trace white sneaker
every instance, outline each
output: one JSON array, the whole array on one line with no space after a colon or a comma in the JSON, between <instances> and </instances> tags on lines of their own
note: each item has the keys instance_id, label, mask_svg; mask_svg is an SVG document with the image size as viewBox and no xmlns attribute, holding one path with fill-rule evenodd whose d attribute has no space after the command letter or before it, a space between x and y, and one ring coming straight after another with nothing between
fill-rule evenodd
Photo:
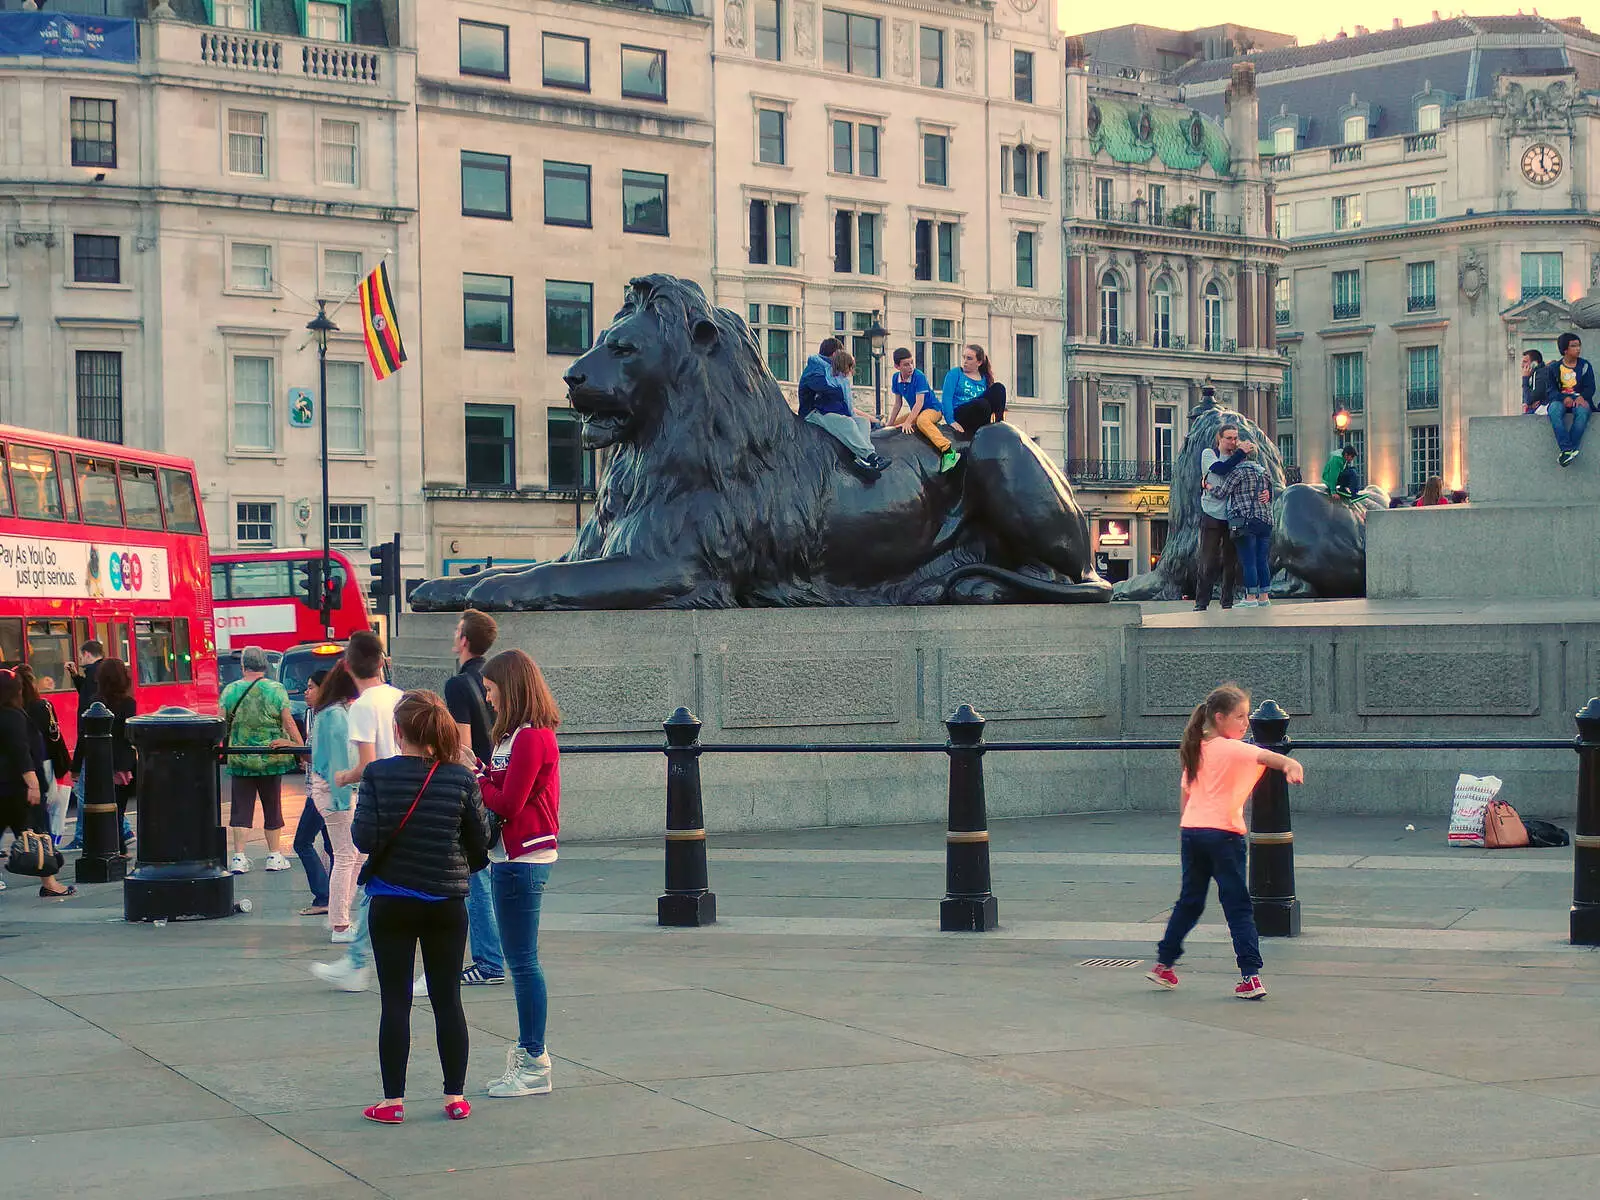
<instances>
[{"instance_id":1,"label":"white sneaker","mask_svg":"<svg viewBox=\"0 0 1600 1200\"><path fill-rule=\"evenodd\" d=\"M311 975L340 990L348 992L360 992L367 989L370 973L369 968L357 968L350 966L347 960L342 959L333 963L315 963L310 966Z\"/></svg>"},{"instance_id":2,"label":"white sneaker","mask_svg":"<svg viewBox=\"0 0 1600 1200\"><path fill-rule=\"evenodd\" d=\"M290 869L291 865L285 856L277 852L273 852L265 859L264 870L270 872L286 871Z\"/></svg>"},{"instance_id":3,"label":"white sneaker","mask_svg":"<svg viewBox=\"0 0 1600 1200\"><path fill-rule=\"evenodd\" d=\"M356 939L356 935L353 925L344 930L340 931L332 931L330 935L330 942L333 944L348 944L353 943Z\"/></svg>"},{"instance_id":4,"label":"white sneaker","mask_svg":"<svg viewBox=\"0 0 1600 1200\"><path fill-rule=\"evenodd\" d=\"M251 860L241 853L232 855L229 864L229 871L234 874L241 874L248 873L251 869Z\"/></svg>"},{"instance_id":5,"label":"white sneaker","mask_svg":"<svg viewBox=\"0 0 1600 1200\"><path fill-rule=\"evenodd\" d=\"M428 988L425 974L420 974L414 979L412 992L413 998L424 998L428 996Z\"/></svg>"},{"instance_id":6,"label":"white sneaker","mask_svg":"<svg viewBox=\"0 0 1600 1200\"><path fill-rule=\"evenodd\" d=\"M552 1089L551 1074L551 1061L547 1051L536 1058L530 1055L518 1043L513 1043L507 1054L507 1068L503 1076L487 1084L487 1095L492 1098L510 1098L549 1093Z\"/></svg>"}]
</instances>

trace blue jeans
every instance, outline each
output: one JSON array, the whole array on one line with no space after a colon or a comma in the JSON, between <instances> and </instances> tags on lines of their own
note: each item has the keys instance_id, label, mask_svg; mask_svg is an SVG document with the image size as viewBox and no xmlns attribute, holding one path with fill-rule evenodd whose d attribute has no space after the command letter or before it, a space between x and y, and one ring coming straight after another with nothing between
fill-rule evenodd
<instances>
[{"instance_id":1,"label":"blue jeans","mask_svg":"<svg viewBox=\"0 0 1600 1200\"><path fill-rule=\"evenodd\" d=\"M548 1007L548 998L545 977L538 959L538 933L543 891L551 873L551 864L495 862L489 868L495 913L499 926L506 971L512 984L517 1006L519 1031L518 1042L527 1053L536 1057L544 1052Z\"/></svg>"},{"instance_id":2,"label":"blue jeans","mask_svg":"<svg viewBox=\"0 0 1600 1200\"><path fill-rule=\"evenodd\" d=\"M1239 560L1246 593L1264 593L1268 591L1271 581L1269 558L1271 535L1271 526L1264 522L1251 521L1246 524L1243 531L1232 535Z\"/></svg>"},{"instance_id":3,"label":"blue jeans","mask_svg":"<svg viewBox=\"0 0 1600 1200\"><path fill-rule=\"evenodd\" d=\"M1591 414L1588 404L1581 400L1570 410L1566 409L1559 397L1551 401L1548 408L1548 415L1553 427L1556 442L1560 451L1578 451ZM1570 433L1566 430L1563 417L1567 415L1571 416Z\"/></svg>"},{"instance_id":4,"label":"blue jeans","mask_svg":"<svg viewBox=\"0 0 1600 1200\"><path fill-rule=\"evenodd\" d=\"M1241 976L1257 975L1263 966L1246 878L1246 844L1244 836L1227 830L1189 828L1181 829L1181 856L1182 878L1180 896L1171 913L1165 934L1157 948L1158 961L1171 966L1183 955L1183 941L1197 923L1204 910L1211 880L1216 879L1219 896L1231 934Z\"/></svg>"},{"instance_id":5,"label":"blue jeans","mask_svg":"<svg viewBox=\"0 0 1600 1200\"><path fill-rule=\"evenodd\" d=\"M346 960L351 969L363 969L371 965L372 957L371 941L368 926L368 915L370 899L364 886L358 888L351 919L351 927L355 935L354 940L346 947Z\"/></svg>"},{"instance_id":6,"label":"blue jeans","mask_svg":"<svg viewBox=\"0 0 1600 1200\"><path fill-rule=\"evenodd\" d=\"M473 962L484 975L504 975L505 965L502 953L499 926L495 913L489 869L472 873L466 905L469 924L470 948Z\"/></svg>"},{"instance_id":7,"label":"blue jeans","mask_svg":"<svg viewBox=\"0 0 1600 1200\"><path fill-rule=\"evenodd\" d=\"M314 907L324 907L328 904L329 890L329 878L327 868L315 845L319 832L331 860L332 849L323 819L308 793L303 806L293 841L293 847L304 868Z\"/></svg>"}]
</instances>

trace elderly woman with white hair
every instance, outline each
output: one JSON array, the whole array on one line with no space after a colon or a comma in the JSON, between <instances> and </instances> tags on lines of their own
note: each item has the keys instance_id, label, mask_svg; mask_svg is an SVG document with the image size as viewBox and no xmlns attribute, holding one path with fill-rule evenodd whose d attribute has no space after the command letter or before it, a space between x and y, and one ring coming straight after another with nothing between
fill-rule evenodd
<instances>
[{"instance_id":1,"label":"elderly woman with white hair","mask_svg":"<svg viewBox=\"0 0 1600 1200\"><path fill-rule=\"evenodd\" d=\"M295 756L267 751L304 744L283 685L267 677L268 662L263 648L250 646L241 653L242 678L228 685L220 699L220 707L227 729L225 744L231 750L245 749L247 753L229 753L225 766L231 781L230 830L233 851L229 869L236 874L248 872L252 865L244 850L253 825L256 800L260 799L265 837L269 853L263 868L270 872L290 869L289 860L281 853L283 818L281 788L282 776L295 768Z\"/></svg>"}]
</instances>

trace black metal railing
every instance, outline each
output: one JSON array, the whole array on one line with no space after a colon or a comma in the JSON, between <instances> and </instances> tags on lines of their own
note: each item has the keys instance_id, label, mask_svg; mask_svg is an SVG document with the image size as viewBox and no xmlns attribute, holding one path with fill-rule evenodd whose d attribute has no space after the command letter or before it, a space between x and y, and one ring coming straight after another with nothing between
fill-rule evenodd
<instances>
[{"instance_id":1,"label":"black metal railing","mask_svg":"<svg viewBox=\"0 0 1600 1200\"><path fill-rule=\"evenodd\" d=\"M1275 309L1275 320L1277 325L1284 326L1289 325L1292 320L1292 314L1290 309L1282 308Z\"/></svg>"},{"instance_id":2,"label":"black metal railing","mask_svg":"<svg viewBox=\"0 0 1600 1200\"><path fill-rule=\"evenodd\" d=\"M1439 394L1439 387L1435 385L1409 385L1406 391L1406 406L1408 410L1425 410L1438 408L1440 403Z\"/></svg>"},{"instance_id":3,"label":"black metal railing","mask_svg":"<svg viewBox=\"0 0 1600 1200\"><path fill-rule=\"evenodd\" d=\"M1352 319L1359 319L1362 314L1362 306L1359 300L1352 301L1335 301L1333 305L1333 315L1335 320Z\"/></svg>"},{"instance_id":4,"label":"black metal railing","mask_svg":"<svg viewBox=\"0 0 1600 1200\"><path fill-rule=\"evenodd\" d=\"M1333 403L1336 410L1341 408L1351 413L1359 413L1364 411L1364 392L1343 392L1335 391L1333 398Z\"/></svg>"},{"instance_id":5,"label":"black metal railing","mask_svg":"<svg viewBox=\"0 0 1600 1200\"><path fill-rule=\"evenodd\" d=\"M1178 206L1153 212L1142 202L1134 205L1096 204L1094 218L1101 222L1159 228L1186 229L1209 233L1238 234L1242 232L1242 219L1213 214L1208 217L1190 206Z\"/></svg>"},{"instance_id":6,"label":"black metal railing","mask_svg":"<svg viewBox=\"0 0 1600 1200\"><path fill-rule=\"evenodd\" d=\"M1524 284L1521 289L1521 300L1525 301L1529 299L1543 297L1559 299L1563 298L1563 291L1561 285L1530 285Z\"/></svg>"},{"instance_id":7,"label":"black metal railing","mask_svg":"<svg viewBox=\"0 0 1600 1200\"><path fill-rule=\"evenodd\" d=\"M1067 463L1067 473L1072 483L1150 484L1170 483L1173 469L1171 462L1144 460L1070 459Z\"/></svg>"},{"instance_id":8,"label":"black metal railing","mask_svg":"<svg viewBox=\"0 0 1600 1200\"><path fill-rule=\"evenodd\" d=\"M1286 484L1297 484L1303 482L1302 471L1298 465L1292 464L1284 464L1283 468L1285 477Z\"/></svg>"},{"instance_id":9,"label":"black metal railing","mask_svg":"<svg viewBox=\"0 0 1600 1200\"><path fill-rule=\"evenodd\" d=\"M1432 293L1426 294L1412 294L1407 297L1407 311L1412 313L1433 310L1436 306L1436 296Z\"/></svg>"},{"instance_id":10,"label":"black metal railing","mask_svg":"<svg viewBox=\"0 0 1600 1200\"><path fill-rule=\"evenodd\" d=\"M1286 397L1280 394L1277 404L1276 414L1278 420L1283 421L1292 420L1294 414L1293 401L1292 397Z\"/></svg>"}]
</instances>

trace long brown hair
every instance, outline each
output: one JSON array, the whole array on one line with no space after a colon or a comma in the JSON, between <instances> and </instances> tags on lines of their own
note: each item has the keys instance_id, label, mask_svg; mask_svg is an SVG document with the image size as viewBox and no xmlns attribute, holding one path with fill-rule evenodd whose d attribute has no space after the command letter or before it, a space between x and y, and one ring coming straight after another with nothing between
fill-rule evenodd
<instances>
[{"instance_id":1,"label":"long brown hair","mask_svg":"<svg viewBox=\"0 0 1600 1200\"><path fill-rule=\"evenodd\" d=\"M1232 682L1221 685L1211 691L1202 703L1194 709L1183 731L1179 752L1184 778L1191 781L1196 777L1200 763L1202 742L1206 731L1214 727L1215 719L1233 712L1241 703L1249 704L1249 694Z\"/></svg>"},{"instance_id":2,"label":"long brown hair","mask_svg":"<svg viewBox=\"0 0 1600 1200\"><path fill-rule=\"evenodd\" d=\"M983 346L973 343L965 347L973 351L978 360L979 370L986 384L991 384L995 381L991 362Z\"/></svg>"},{"instance_id":3,"label":"long brown hair","mask_svg":"<svg viewBox=\"0 0 1600 1200\"><path fill-rule=\"evenodd\" d=\"M106 703L108 707L129 696L132 688L132 679L126 662L117 658L104 658L99 663L96 675L99 700Z\"/></svg>"},{"instance_id":4,"label":"long brown hair","mask_svg":"<svg viewBox=\"0 0 1600 1200\"><path fill-rule=\"evenodd\" d=\"M23 707L27 708L31 707L42 698L37 687L36 676L32 667L26 663L15 668L15 673L21 682Z\"/></svg>"},{"instance_id":5,"label":"long brown hair","mask_svg":"<svg viewBox=\"0 0 1600 1200\"><path fill-rule=\"evenodd\" d=\"M439 762L452 762L459 756L461 745L459 729L441 697L437 693L426 690L414 690L405 692L394 709L394 721L397 732L404 741L422 751L427 759Z\"/></svg>"},{"instance_id":6,"label":"long brown hair","mask_svg":"<svg viewBox=\"0 0 1600 1200\"><path fill-rule=\"evenodd\" d=\"M1441 476L1433 476L1427 480L1418 502L1418 506L1433 506L1441 503L1443 496L1443 481Z\"/></svg>"},{"instance_id":7,"label":"long brown hair","mask_svg":"<svg viewBox=\"0 0 1600 1200\"><path fill-rule=\"evenodd\" d=\"M559 727L561 718L559 709L540 669L531 657L519 648L499 653L485 665L483 677L497 685L499 697L492 737L496 744L523 725L552 729Z\"/></svg>"},{"instance_id":8,"label":"long brown hair","mask_svg":"<svg viewBox=\"0 0 1600 1200\"><path fill-rule=\"evenodd\" d=\"M15 669L0 669L0 708L21 708L23 694L21 681Z\"/></svg>"},{"instance_id":9,"label":"long brown hair","mask_svg":"<svg viewBox=\"0 0 1600 1200\"><path fill-rule=\"evenodd\" d=\"M312 711L319 712L336 704L348 703L356 699L360 693L354 678L342 658L325 672L323 678L317 682L317 701Z\"/></svg>"}]
</instances>

